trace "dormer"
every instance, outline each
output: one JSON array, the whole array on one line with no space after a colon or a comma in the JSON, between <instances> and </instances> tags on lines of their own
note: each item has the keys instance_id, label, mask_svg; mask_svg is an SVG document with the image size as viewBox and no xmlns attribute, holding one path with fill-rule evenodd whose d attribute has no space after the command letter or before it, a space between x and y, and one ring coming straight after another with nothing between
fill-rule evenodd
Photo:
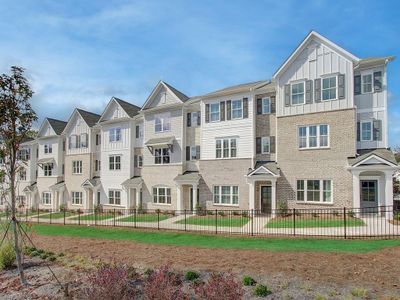
<instances>
[{"instance_id":1,"label":"dormer","mask_svg":"<svg viewBox=\"0 0 400 300\"><path fill-rule=\"evenodd\" d=\"M140 108L139 107L118 98L114 97L112 97L102 114L98 122L107 122L107 121L111 122L114 120L122 120L131 118L138 114L140 110Z\"/></svg>"}]
</instances>

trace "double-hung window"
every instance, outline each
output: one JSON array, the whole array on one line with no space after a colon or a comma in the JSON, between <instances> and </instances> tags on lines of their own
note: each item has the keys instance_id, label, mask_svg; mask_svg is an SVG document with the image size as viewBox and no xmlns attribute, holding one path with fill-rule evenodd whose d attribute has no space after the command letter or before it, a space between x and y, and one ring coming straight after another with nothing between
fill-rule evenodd
<instances>
[{"instance_id":1,"label":"double-hung window","mask_svg":"<svg viewBox=\"0 0 400 300\"><path fill-rule=\"evenodd\" d=\"M198 120L200 116L199 117L199 112L195 111L197 112L191 112L190 115L191 113L190 119L191 117L191 125L189 126L193 127L197 127L199 123L199 120Z\"/></svg>"},{"instance_id":2,"label":"double-hung window","mask_svg":"<svg viewBox=\"0 0 400 300\"><path fill-rule=\"evenodd\" d=\"M97 172L101 170L101 161L96 159L95 162L95 172Z\"/></svg>"},{"instance_id":3,"label":"double-hung window","mask_svg":"<svg viewBox=\"0 0 400 300\"><path fill-rule=\"evenodd\" d=\"M235 138L226 138L222 139L217 139L216 142L216 158L232 158L237 157L237 139Z\"/></svg>"},{"instance_id":4,"label":"double-hung window","mask_svg":"<svg viewBox=\"0 0 400 300\"><path fill-rule=\"evenodd\" d=\"M119 190L109 190L109 204L114 205L121 205L121 191Z\"/></svg>"},{"instance_id":5,"label":"double-hung window","mask_svg":"<svg viewBox=\"0 0 400 300\"><path fill-rule=\"evenodd\" d=\"M269 97L265 97L263 98L262 99L262 114L270 114L271 112L271 102Z\"/></svg>"},{"instance_id":6,"label":"double-hung window","mask_svg":"<svg viewBox=\"0 0 400 300\"><path fill-rule=\"evenodd\" d=\"M238 186L222 185L223 186L217 185L216 184L213 188L213 200L214 204L221 205L238 205L239 201L239 191Z\"/></svg>"},{"instance_id":7,"label":"double-hung window","mask_svg":"<svg viewBox=\"0 0 400 300\"><path fill-rule=\"evenodd\" d=\"M322 180L316 179L318 180L312 179L314 180L297 180L297 190L296 194L297 196L297 201L305 202L318 203L332 203L332 180Z\"/></svg>"},{"instance_id":8,"label":"double-hung window","mask_svg":"<svg viewBox=\"0 0 400 300\"><path fill-rule=\"evenodd\" d=\"M52 176L52 174L53 164L44 164L43 167L44 176Z\"/></svg>"},{"instance_id":9,"label":"double-hung window","mask_svg":"<svg viewBox=\"0 0 400 300\"><path fill-rule=\"evenodd\" d=\"M26 180L26 171L25 169L21 169L18 174L19 174L19 180L24 181Z\"/></svg>"},{"instance_id":10,"label":"double-hung window","mask_svg":"<svg viewBox=\"0 0 400 300\"><path fill-rule=\"evenodd\" d=\"M121 128L111 128L109 131L109 142L116 142L121 141L122 136L121 135Z\"/></svg>"},{"instance_id":11,"label":"double-hung window","mask_svg":"<svg viewBox=\"0 0 400 300\"><path fill-rule=\"evenodd\" d=\"M371 141L372 139L372 122L368 121L369 122L361 122L361 140L364 141Z\"/></svg>"},{"instance_id":12,"label":"double-hung window","mask_svg":"<svg viewBox=\"0 0 400 300\"><path fill-rule=\"evenodd\" d=\"M270 152L270 137L262 137L261 140L261 153L264 154L269 154Z\"/></svg>"},{"instance_id":13,"label":"double-hung window","mask_svg":"<svg viewBox=\"0 0 400 300\"><path fill-rule=\"evenodd\" d=\"M232 104L231 102L232 108L231 107L232 114L232 119L239 119L243 117L243 105L242 100L232 100Z\"/></svg>"},{"instance_id":14,"label":"double-hung window","mask_svg":"<svg viewBox=\"0 0 400 300\"><path fill-rule=\"evenodd\" d=\"M216 122L220 120L220 104L219 102L217 103L211 103L210 106L210 121L212 122Z\"/></svg>"},{"instance_id":15,"label":"double-hung window","mask_svg":"<svg viewBox=\"0 0 400 300\"><path fill-rule=\"evenodd\" d=\"M72 161L72 174L82 174L82 161Z\"/></svg>"},{"instance_id":16,"label":"double-hung window","mask_svg":"<svg viewBox=\"0 0 400 300\"><path fill-rule=\"evenodd\" d=\"M157 204L171 204L171 190L170 188L162 187L154 187L153 190L153 202Z\"/></svg>"},{"instance_id":17,"label":"double-hung window","mask_svg":"<svg viewBox=\"0 0 400 300\"><path fill-rule=\"evenodd\" d=\"M155 116L155 132L163 132L170 131L171 126L170 121L170 117L166 115L157 115L159 116Z\"/></svg>"},{"instance_id":18,"label":"double-hung window","mask_svg":"<svg viewBox=\"0 0 400 300\"><path fill-rule=\"evenodd\" d=\"M169 148L157 148L155 149L154 150L155 164L169 164L170 162L170 152Z\"/></svg>"},{"instance_id":19,"label":"double-hung window","mask_svg":"<svg viewBox=\"0 0 400 300\"><path fill-rule=\"evenodd\" d=\"M305 90L305 82L301 82L299 83L295 83L291 84L291 103L292 105L303 104L305 99L305 94L304 96Z\"/></svg>"},{"instance_id":20,"label":"double-hung window","mask_svg":"<svg viewBox=\"0 0 400 300\"><path fill-rule=\"evenodd\" d=\"M325 101L329 100L333 100L337 98L337 76L333 76L331 77L323 78L322 81L322 100Z\"/></svg>"},{"instance_id":21,"label":"double-hung window","mask_svg":"<svg viewBox=\"0 0 400 300\"><path fill-rule=\"evenodd\" d=\"M51 193L49 192L43 192L42 195L42 203L46 205L50 205L51 203Z\"/></svg>"},{"instance_id":22,"label":"double-hung window","mask_svg":"<svg viewBox=\"0 0 400 300\"><path fill-rule=\"evenodd\" d=\"M329 126L326 124L322 124L320 125L302 126L298 128L298 144L300 149L324 148L329 147Z\"/></svg>"},{"instance_id":23,"label":"double-hung window","mask_svg":"<svg viewBox=\"0 0 400 300\"><path fill-rule=\"evenodd\" d=\"M109 156L109 170L121 170L121 156L119 155L111 155L113 156Z\"/></svg>"},{"instance_id":24,"label":"double-hung window","mask_svg":"<svg viewBox=\"0 0 400 300\"><path fill-rule=\"evenodd\" d=\"M200 147L198 146L191 146L190 149L190 159L193 160L199 160L200 158Z\"/></svg>"},{"instance_id":25,"label":"double-hung window","mask_svg":"<svg viewBox=\"0 0 400 300\"><path fill-rule=\"evenodd\" d=\"M96 135L96 146L101 145L101 135L102 134L98 133Z\"/></svg>"},{"instance_id":26,"label":"double-hung window","mask_svg":"<svg viewBox=\"0 0 400 300\"><path fill-rule=\"evenodd\" d=\"M82 192L76 192L72 191L71 194L72 204L77 205L82 205Z\"/></svg>"},{"instance_id":27,"label":"double-hung window","mask_svg":"<svg viewBox=\"0 0 400 300\"><path fill-rule=\"evenodd\" d=\"M370 93L372 92L373 84L373 78L372 73L367 73L369 74L363 74L361 77L362 94L363 93Z\"/></svg>"},{"instance_id":28,"label":"double-hung window","mask_svg":"<svg viewBox=\"0 0 400 300\"><path fill-rule=\"evenodd\" d=\"M47 154L51 154L52 152L52 144L45 144L44 147L44 153Z\"/></svg>"},{"instance_id":29,"label":"double-hung window","mask_svg":"<svg viewBox=\"0 0 400 300\"><path fill-rule=\"evenodd\" d=\"M88 146L88 134L86 133L84 133L80 135L80 147L85 148L89 147Z\"/></svg>"}]
</instances>

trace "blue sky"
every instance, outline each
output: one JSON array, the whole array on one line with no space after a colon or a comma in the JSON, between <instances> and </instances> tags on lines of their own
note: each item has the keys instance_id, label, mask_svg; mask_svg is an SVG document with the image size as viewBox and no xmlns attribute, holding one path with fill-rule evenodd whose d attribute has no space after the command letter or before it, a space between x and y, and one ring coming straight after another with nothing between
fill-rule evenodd
<instances>
[{"instance_id":1,"label":"blue sky","mask_svg":"<svg viewBox=\"0 0 400 300\"><path fill-rule=\"evenodd\" d=\"M317 31L359 57L394 55L399 56L400 42L400 1L191 1L81 1L33 1L0 1L0 72L7 72L11 65L19 65L26 68L36 94L33 99L33 105L41 120L46 116L67 120L74 106L100 113L113 95L141 106L157 82L164 80L190 96L206 93L227 86L255 80L268 79L311 29ZM400 95L400 57L389 65L390 145L400 145L400 109L398 102Z\"/></svg>"}]
</instances>

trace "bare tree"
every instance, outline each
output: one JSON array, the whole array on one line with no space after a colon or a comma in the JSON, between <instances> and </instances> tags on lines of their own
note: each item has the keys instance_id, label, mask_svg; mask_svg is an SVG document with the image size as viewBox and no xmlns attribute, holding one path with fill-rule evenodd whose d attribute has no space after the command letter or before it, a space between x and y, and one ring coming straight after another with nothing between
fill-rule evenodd
<instances>
[{"instance_id":1,"label":"bare tree","mask_svg":"<svg viewBox=\"0 0 400 300\"><path fill-rule=\"evenodd\" d=\"M36 114L31 107L30 100L33 94L33 92L27 80L24 76L24 69L20 67L12 66L10 74L2 74L0 77L0 157L5 167L4 171L7 178L9 195L13 236L13 241L18 269L22 285L27 285L22 266L22 252L18 233L19 231L16 216L16 174L20 166L20 161L18 158L18 151L22 142L31 134L32 123L37 120Z\"/></svg>"}]
</instances>

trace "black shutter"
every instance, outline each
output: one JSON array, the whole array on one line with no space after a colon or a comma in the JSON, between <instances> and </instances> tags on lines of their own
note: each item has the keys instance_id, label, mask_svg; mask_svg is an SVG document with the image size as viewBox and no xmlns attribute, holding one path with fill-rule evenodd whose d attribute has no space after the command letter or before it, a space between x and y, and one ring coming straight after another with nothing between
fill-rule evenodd
<instances>
[{"instance_id":1,"label":"black shutter","mask_svg":"<svg viewBox=\"0 0 400 300\"><path fill-rule=\"evenodd\" d=\"M210 106L211 105L207 104L205 106L205 122L208 123L209 123L210 111Z\"/></svg>"},{"instance_id":2,"label":"black shutter","mask_svg":"<svg viewBox=\"0 0 400 300\"><path fill-rule=\"evenodd\" d=\"M186 161L189 161L190 159L190 154L191 150L190 152L190 146L186 146Z\"/></svg>"},{"instance_id":3,"label":"black shutter","mask_svg":"<svg viewBox=\"0 0 400 300\"><path fill-rule=\"evenodd\" d=\"M357 141L360 141L361 131L360 126L360 122L357 122Z\"/></svg>"},{"instance_id":4,"label":"black shutter","mask_svg":"<svg viewBox=\"0 0 400 300\"><path fill-rule=\"evenodd\" d=\"M68 149L71 149L71 136L69 136L68 141Z\"/></svg>"},{"instance_id":5,"label":"black shutter","mask_svg":"<svg viewBox=\"0 0 400 300\"><path fill-rule=\"evenodd\" d=\"M200 158L200 146L198 146L200 145L196 146L196 159L199 160Z\"/></svg>"},{"instance_id":6,"label":"black shutter","mask_svg":"<svg viewBox=\"0 0 400 300\"><path fill-rule=\"evenodd\" d=\"M382 91L382 72L380 71L378 71L373 73L374 90L374 92L378 92Z\"/></svg>"},{"instance_id":7,"label":"black shutter","mask_svg":"<svg viewBox=\"0 0 400 300\"><path fill-rule=\"evenodd\" d=\"M191 127L191 113L187 113L187 127Z\"/></svg>"},{"instance_id":8,"label":"black shutter","mask_svg":"<svg viewBox=\"0 0 400 300\"><path fill-rule=\"evenodd\" d=\"M138 166L138 156L136 155L134 155L134 167L137 168ZM97 159L96 162L97 164Z\"/></svg>"},{"instance_id":9,"label":"black shutter","mask_svg":"<svg viewBox=\"0 0 400 300\"><path fill-rule=\"evenodd\" d=\"M354 76L354 94L357 95L361 94L361 75L358 75Z\"/></svg>"},{"instance_id":10,"label":"black shutter","mask_svg":"<svg viewBox=\"0 0 400 300\"><path fill-rule=\"evenodd\" d=\"M314 80L315 85L314 88L315 89L314 98L316 103L321 102L321 80L322 79L318 78Z\"/></svg>"},{"instance_id":11,"label":"black shutter","mask_svg":"<svg viewBox=\"0 0 400 300\"><path fill-rule=\"evenodd\" d=\"M276 141L275 136L270 136L270 153L275 153L276 151Z\"/></svg>"},{"instance_id":12,"label":"black shutter","mask_svg":"<svg viewBox=\"0 0 400 300\"><path fill-rule=\"evenodd\" d=\"M381 141L382 139L382 121L380 120L374 120L373 123L373 140L376 141Z\"/></svg>"},{"instance_id":13,"label":"black shutter","mask_svg":"<svg viewBox=\"0 0 400 300\"><path fill-rule=\"evenodd\" d=\"M290 84L286 84L284 87L285 102L285 106L290 106Z\"/></svg>"},{"instance_id":14,"label":"black shutter","mask_svg":"<svg viewBox=\"0 0 400 300\"><path fill-rule=\"evenodd\" d=\"M248 118L248 98L243 98L243 118Z\"/></svg>"},{"instance_id":15,"label":"black shutter","mask_svg":"<svg viewBox=\"0 0 400 300\"><path fill-rule=\"evenodd\" d=\"M261 154L261 137L257 137L256 140L256 154Z\"/></svg>"},{"instance_id":16,"label":"black shutter","mask_svg":"<svg viewBox=\"0 0 400 300\"><path fill-rule=\"evenodd\" d=\"M270 112L272 113L276 113L276 98L275 96L271 96L270 99Z\"/></svg>"},{"instance_id":17,"label":"black shutter","mask_svg":"<svg viewBox=\"0 0 400 300\"><path fill-rule=\"evenodd\" d=\"M199 110L198 112L197 125L200 126L201 124L201 113Z\"/></svg>"},{"instance_id":18,"label":"black shutter","mask_svg":"<svg viewBox=\"0 0 400 300\"><path fill-rule=\"evenodd\" d=\"M257 113L258 115L262 114L262 100L263 99L259 98L257 100Z\"/></svg>"},{"instance_id":19,"label":"black shutter","mask_svg":"<svg viewBox=\"0 0 400 300\"><path fill-rule=\"evenodd\" d=\"M220 121L225 121L225 101L221 101L223 102L220 102Z\"/></svg>"},{"instance_id":20,"label":"black shutter","mask_svg":"<svg viewBox=\"0 0 400 300\"><path fill-rule=\"evenodd\" d=\"M345 74L339 74L338 77L338 98L340 99L344 99L345 97Z\"/></svg>"},{"instance_id":21,"label":"black shutter","mask_svg":"<svg viewBox=\"0 0 400 300\"><path fill-rule=\"evenodd\" d=\"M231 115L232 113L231 108L232 110L231 105L231 100L228 100L226 103L226 108L227 120L231 120Z\"/></svg>"},{"instance_id":22,"label":"black shutter","mask_svg":"<svg viewBox=\"0 0 400 300\"><path fill-rule=\"evenodd\" d=\"M139 127L137 124L136 129L136 138L139 138Z\"/></svg>"},{"instance_id":23,"label":"black shutter","mask_svg":"<svg viewBox=\"0 0 400 300\"><path fill-rule=\"evenodd\" d=\"M311 80L307 80L305 85L306 87L306 91L305 95L306 100L305 102L309 104L313 102L313 81Z\"/></svg>"}]
</instances>

